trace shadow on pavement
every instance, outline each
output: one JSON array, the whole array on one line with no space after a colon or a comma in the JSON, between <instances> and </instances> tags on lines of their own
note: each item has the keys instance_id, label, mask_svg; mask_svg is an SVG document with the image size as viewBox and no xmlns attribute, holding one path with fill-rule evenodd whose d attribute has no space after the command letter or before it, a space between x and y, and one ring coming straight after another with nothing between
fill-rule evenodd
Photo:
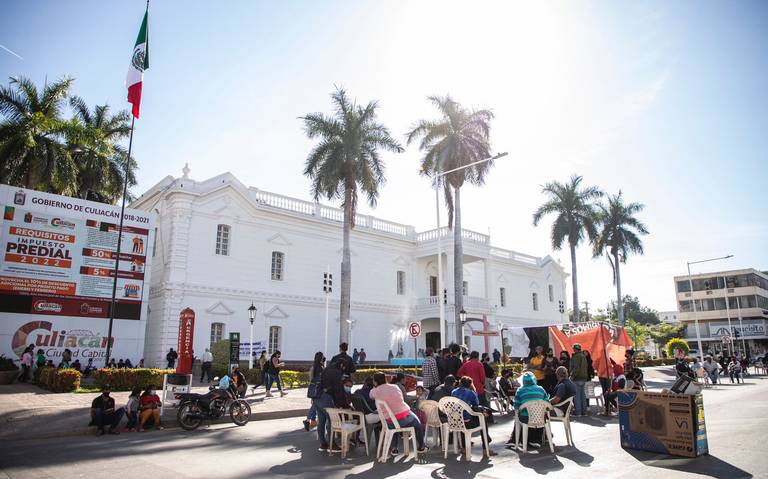
<instances>
[{"instance_id":1,"label":"shadow on pavement","mask_svg":"<svg viewBox=\"0 0 768 479\"><path fill-rule=\"evenodd\" d=\"M752 474L728 463L714 456L709 455L705 455L694 458L679 457L664 455L644 451L624 449L626 452L645 465L674 471L699 474L719 479L730 479L753 478Z\"/></svg>"}]
</instances>

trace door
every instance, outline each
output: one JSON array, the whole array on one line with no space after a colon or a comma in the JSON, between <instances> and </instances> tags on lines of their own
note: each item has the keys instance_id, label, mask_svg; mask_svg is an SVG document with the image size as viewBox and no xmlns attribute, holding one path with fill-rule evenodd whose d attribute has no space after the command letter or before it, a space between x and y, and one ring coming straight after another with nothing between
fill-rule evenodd
<instances>
[{"instance_id":1,"label":"door","mask_svg":"<svg viewBox=\"0 0 768 479\"><path fill-rule=\"evenodd\" d=\"M431 347L436 353L441 349L440 338L440 332L427 332L425 336L426 347Z\"/></svg>"}]
</instances>

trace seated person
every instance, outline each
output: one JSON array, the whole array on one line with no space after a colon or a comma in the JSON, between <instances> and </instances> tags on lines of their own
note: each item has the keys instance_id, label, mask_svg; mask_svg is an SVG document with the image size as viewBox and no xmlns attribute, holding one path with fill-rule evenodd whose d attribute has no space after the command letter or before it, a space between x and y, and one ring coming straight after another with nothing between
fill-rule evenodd
<instances>
[{"instance_id":1,"label":"seated person","mask_svg":"<svg viewBox=\"0 0 768 479\"><path fill-rule=\"evenodd\" d=\"M368 410L375 412L376 410L375 401L370 398L370 393L374 386L373 377L369 376L364 379L364 383L362 387L357 390L354 394L362 397L366 404Z\"/></svg>"},{"instance_id":2,"label":"seated person","mask_svg":"<svg viewBox=\"0 0 768 479\"><path fill-rule=\"evenodd\" d=\"M628 384L624 373L624 369L622 365L613 363L614 368L613 373L614 377L611 386L611 391L604 394L605 410L605 414L608 415L611 413L611 408L618 409L618 405L617 401L618 391L627 388Z\"/></svg>"},{"instance_id":3,"label":"seated person","mask_svg":"<svg viewBox=\"0 0 768 479\"><path fill-rule=\"evenodd\" d=\"M236 387L238 393L238 397L244 398L247 388L247 384L244 375L240 372L238 367L233 367L231 376L232 380Z\"/></svg>"},{"instance_id":4,"label":"seated person","mask_svg":"<svg viewBox=\"0 0 768 479\"><path fill-rule=\"evenodd\" d=\"M451 396L459 399L468 404L473 411L483 413L487 417L491 415L490 411L480 406L479 400L474 388L473 381L469 376L462 376L459 381L459 386L451 394ZM468 429L477 428L480 422L477 416L470 415L464 412L464 421ZM488 447L491 457L497 453L490 451L490 443L491 439L488 433L488 420L484 421L485 429L482 435L482 439ZM463 440L464 435L460 435L460 440Z\"/></svg>"},{"instance_id":5,"label":"seated person","mask_svg":"<svg viewBox=\"0 0 768 479\"><path fill-rule=\"evenodd\" d=\"M456 380L455 376L449 374L445 376L443 384L436 387L431 396L432 400L439 402L443 397L450 396L452 392L455 387Z\"/></svg>"},{"instance_id":6,"label":"seated person","mask_svg":"<svg viewBox=\"0 0 768 479\"><path fill-rule=\"evenodd\" d=\"M405 402L401 391L396 384L387 384L384 373L376 372L373 377L375 387L370 393L371 399L377 400L386 403L395 418L389 418L385 410L379 411L383 420L387 421L390 428L393 426L395 419L401 427L413 427L415 431L417 446L417 453L425 453L427 449L424 443L424 429L421 423ZM391 455L398 455L398 449L397 449L401 434L395 434L393 440Z\"/></svg>"},{"instance_id":7,"label":"seated person","mask_svg":"<svg viewBox=\"0 0 768 479\"><path fill-rule=\"evenodd\" d=\"M156 394L153 386L149 386L142 394L139 400L140 422L138 431L140 432L144 430L146 424L150 418L152 419L156 429L163 429L161 424L160 409L159 410L161 404L160 399Z\"/></svg>"},{"instance_id":8,"label":"seated person","mask_svg":"<svg viewBox=\"0 0 768 479\"><path fill-rule=\"evenodd\" d=\"M523 381L523 386L516 391L514 402L515 411L519 411L518 416L519 421L523 423L528 423L528 415L527 411L520 411L520 408L528 402L538 400L549 401L549 396L543 388L537 384L537 380L532 372L527 371L522 375ZM528 435L528 441L529 445L541 445L543 429L530 429ZM514 430L507 444L511 446L515 441Z\"/></svg>"},{"instance_id":9,"label":"seated person","mask_svg":"<svg viewBox=\"0 0 768 479\"><path fill-rule=\"evenodd\" d=\"M515 393L520 386L520 385L516 380L512 378L512 374L513 374L511 369L504 369L499 380L499 388L500 392L510 399L514 397Z\"/></svg>"},{"instance_id":10,"label":"seated person","mask_svg":"<svg viewBox=\"0 0 768 479\"><path fill-rule=\"evenodd\" d=\"M123 408L115 409L115 403L114 398L110 397L110 384L105 384L102 389L102 394L94 399L91 406L91 423L88 425L95 425L97 428L97 435L103 435L105 432L105 426L109 426L108 434L120 434L116 429L125 412Z\"/></svg>"},{"instance_id":11,"label":"seated person","mask_svg":"<svg viewBox=\"0 0 768 479\"><path fill-rule=\"evenodd\" d=\"M564 416L567 410L568 405L558 406L557 405L575 396L577 389L575 383L572 382L568 376L568 371L564 366L560 366L554 371L558 382L554 389L552 398L550 399L550 403L555 406L555 414L560 417Z\"/></svg>"}]
</instances>

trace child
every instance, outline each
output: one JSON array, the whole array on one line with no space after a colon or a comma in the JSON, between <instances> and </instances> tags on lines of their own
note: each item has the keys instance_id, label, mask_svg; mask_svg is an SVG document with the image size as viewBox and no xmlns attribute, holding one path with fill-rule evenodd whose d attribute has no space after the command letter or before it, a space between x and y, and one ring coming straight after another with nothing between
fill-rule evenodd
<instances>
[{"instance_id":1,"label":"child","mask_svg":"<svg viewBox=\"0 0 768 479\"><path fill-rule=\"evenodd\" d=\"M416 392L415 411L414 411L419 420L422 424L426 424L426 417L425 413L421 409L421 405L424 401L428 400L429 391L422 386L417 386L415 392Z\"/></svg>"}]
</instances>

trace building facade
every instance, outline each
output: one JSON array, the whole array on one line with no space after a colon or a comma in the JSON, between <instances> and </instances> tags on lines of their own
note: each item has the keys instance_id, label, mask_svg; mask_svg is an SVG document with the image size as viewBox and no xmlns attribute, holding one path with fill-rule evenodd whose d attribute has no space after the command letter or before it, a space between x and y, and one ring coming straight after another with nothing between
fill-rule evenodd
<instances>
[{"instance_id":1,"label":"building facade","mask_svg":"<svg viewBox=\"0 0 768 479\"><path fill-rule=\"evenodd\" d=\"M678 311L665 311L663 312L659 312L658 315L660 321L666 324L676 325L680 323L678 316Z\"/></svg>"},{"instance_id":2,"label":"building facade","mask_svg":"<svg viewBox=\"0 0 768 479\"><path fill-rule=\"evenodd\" d=\"M698 319L699 334L705 352L719 353L723 351L745 351L753 356L764 353L768 347L768 335L766 329L766 318L768 318L768 274L754 269L744 269L692 275L690 284L688 276L678 276L674 278L679 320L686 325L686 339L693 348L697 348L696 320Z\"/></svg>"},{"instance_id":3,"label":"building facade","mask_svg":"<svg viewBox=\"0 0 768 479\"><path fill-rule=\"evenodd\" d=\"M241 342L250 342L248 307L253 303L257 309L253 336L271 351L279 349L288 360L309 360L319 349L331 354L338 348L340 272L342 248L342 210L245 186L229 172L200 182L189 179L187 167L180 179L168 176L137 199L131 207L156 213L157 228L144 357L153 364L160 364L169 348L176 347L179 311L188 306L195 311L194 350L198 356L215 341L227 338L230 332L240 332ZM423 329L414 349L440 346L439 300L445 301L446 343L455 341L454 322L452 233L446 228L416 233L414 227L359 214L351 236L352 288L350 348L365 348L368 360L386 360L389 354L413 357L414 343L407 333L408 322L419 321ZM566 272L550 256L538 257L492 246L488 235L463 229L464 249L464 307L467 312L464 342L472 349L494 348L501 348L499 337L476 336L472 333L504 327L556 324L567 321ZM441 236L444 294L437 290L437 237ZM323 294L324 273L332 273L332 294ZM326 299L328 303L328 329L326 345Z\"/></svg>"}]
</instances>

